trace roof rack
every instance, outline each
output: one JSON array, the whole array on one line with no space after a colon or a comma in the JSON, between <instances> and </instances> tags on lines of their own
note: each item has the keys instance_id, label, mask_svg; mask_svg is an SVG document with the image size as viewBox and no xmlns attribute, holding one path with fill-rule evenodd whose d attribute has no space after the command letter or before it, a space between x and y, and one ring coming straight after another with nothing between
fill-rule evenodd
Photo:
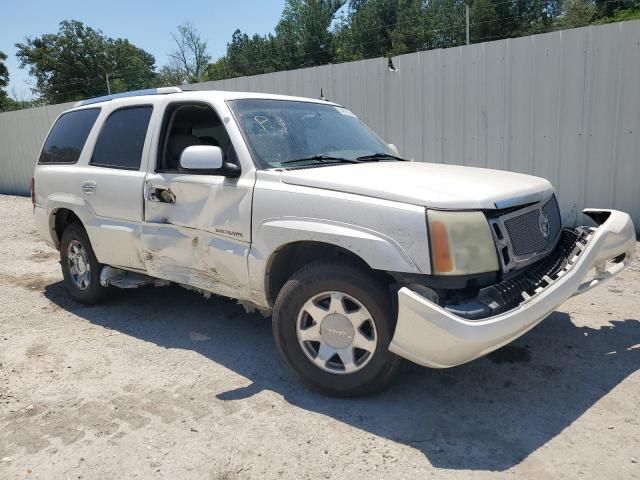
<instances>
[{"instance_id":1,"label":"roof rack","mask_svg":"<svg viewBox=\"0 0 640 480\"><path fill-rule=\"evenodd\" d=\"M109 101L114 99L150 95L159 95L177 93L181 93L183 90L177 87L162 87L160 88L146 89L126 92L97 97L77 102L74 106L77 107L97 103Z\"/></svg>"}]
</instances>

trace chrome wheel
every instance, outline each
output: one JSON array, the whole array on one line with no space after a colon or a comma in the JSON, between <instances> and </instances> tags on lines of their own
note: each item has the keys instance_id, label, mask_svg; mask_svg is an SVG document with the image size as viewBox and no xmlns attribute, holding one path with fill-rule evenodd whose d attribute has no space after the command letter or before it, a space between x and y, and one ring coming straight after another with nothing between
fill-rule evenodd
<instances>
[{"instance_id":1,"label":"chrome wheel","mask_svg":"<svg viewBox=\"0 0 640 480\"><path fill-rule=\"evenodd\" d=\"M67 251L67 258L69 271L71 280L78 289L83 290L88 289L90 282L90 264L88 254L87 252L80 242L76 240L72 240L69 244Z\"/></svg>"},{"instance_id":2,"label":"chrome wheel","mask_svg":"<svg viewBox=\"0 0 640 480\"><path fill-rule=\"evenodd\" d=\"M375 325L369 312L360 301L344 293L335 291L328 291L316 295L305 302L298 315L296 327L297 338L304 353L315 365L325 371L336 374L348 374L353 373L365 367L373 357L377 344L377 335Z\"/></svg>"}]
</instances>

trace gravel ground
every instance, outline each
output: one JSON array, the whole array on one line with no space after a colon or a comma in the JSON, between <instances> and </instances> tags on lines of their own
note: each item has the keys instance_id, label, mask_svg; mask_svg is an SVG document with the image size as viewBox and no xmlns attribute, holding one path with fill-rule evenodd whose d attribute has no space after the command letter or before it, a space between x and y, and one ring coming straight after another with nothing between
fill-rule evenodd
<instances>
[{"instance_id":1,"label":"gravel ground","mask_svg":"<svg viewBox=\"0 0 640 480\"><path fill-rule=\"evenodd\" d=\"M541 478L640 478L640 263L636 263L606 286L571 300L530 333L490 356L454 369L439 372L410 365L387 393L360 399L330 399L307 390L279 363L268 321L223 298L207 299L176 287L124 291L108 304L89 308L73 302L62 287L57 254L38 239L31 220L29 198L1 197L0 243L0 478L294 478Z\"/></svg>"}]
</instances>

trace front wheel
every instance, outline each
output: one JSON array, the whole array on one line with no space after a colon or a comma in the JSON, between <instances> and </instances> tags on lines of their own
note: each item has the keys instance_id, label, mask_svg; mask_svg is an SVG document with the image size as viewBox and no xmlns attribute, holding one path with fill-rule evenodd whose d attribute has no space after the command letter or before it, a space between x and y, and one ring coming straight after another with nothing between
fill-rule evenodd
<instances>
[{"instance_id":1,"label":"front wheel","mask_svg":"<svg viewBox=\"0 0 640 480\"><path fill-rule=\"evenodd\" d=\"M273 329L276 345L286 362L306 384L327 394L339 396L363 395L381 390L389 384L403 361L388 350L395 326L395 318L388 291L369 273L359 268L341 263L323 263L312 264L295 273L280 291L275 304L273 314Z\"/></svg>"}]
</instances>

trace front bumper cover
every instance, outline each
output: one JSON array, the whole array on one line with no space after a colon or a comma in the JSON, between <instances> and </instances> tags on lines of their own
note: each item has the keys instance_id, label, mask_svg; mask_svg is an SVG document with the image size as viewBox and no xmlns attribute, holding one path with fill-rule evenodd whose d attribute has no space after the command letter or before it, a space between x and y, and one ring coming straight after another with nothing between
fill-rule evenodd
<instances>
[{"instance_id":1,"label":"front bumper cover","mask_svg":"<svg viewBox=\"0 0 640 480\"><path fill-rule=\"evenodd\" d=\"M401 288L398 293L398 318L394 336L389 347L389 351L423 366L435 368L446 368L462 364L484 355L511 342L535 326L572 295L583 293L615 276L633 260L635 249L635 230L631 219L627 213L613 210L588 209L583 212L601 224L593 230L580 254L552 279L548 279L544 288L539 288L533 296L526 295L522 303L512 310L480 320L469 320L456 315L439 306L406 287ZM615 264L609 260L624 258Z\"/></svg>"}]
</instances>

